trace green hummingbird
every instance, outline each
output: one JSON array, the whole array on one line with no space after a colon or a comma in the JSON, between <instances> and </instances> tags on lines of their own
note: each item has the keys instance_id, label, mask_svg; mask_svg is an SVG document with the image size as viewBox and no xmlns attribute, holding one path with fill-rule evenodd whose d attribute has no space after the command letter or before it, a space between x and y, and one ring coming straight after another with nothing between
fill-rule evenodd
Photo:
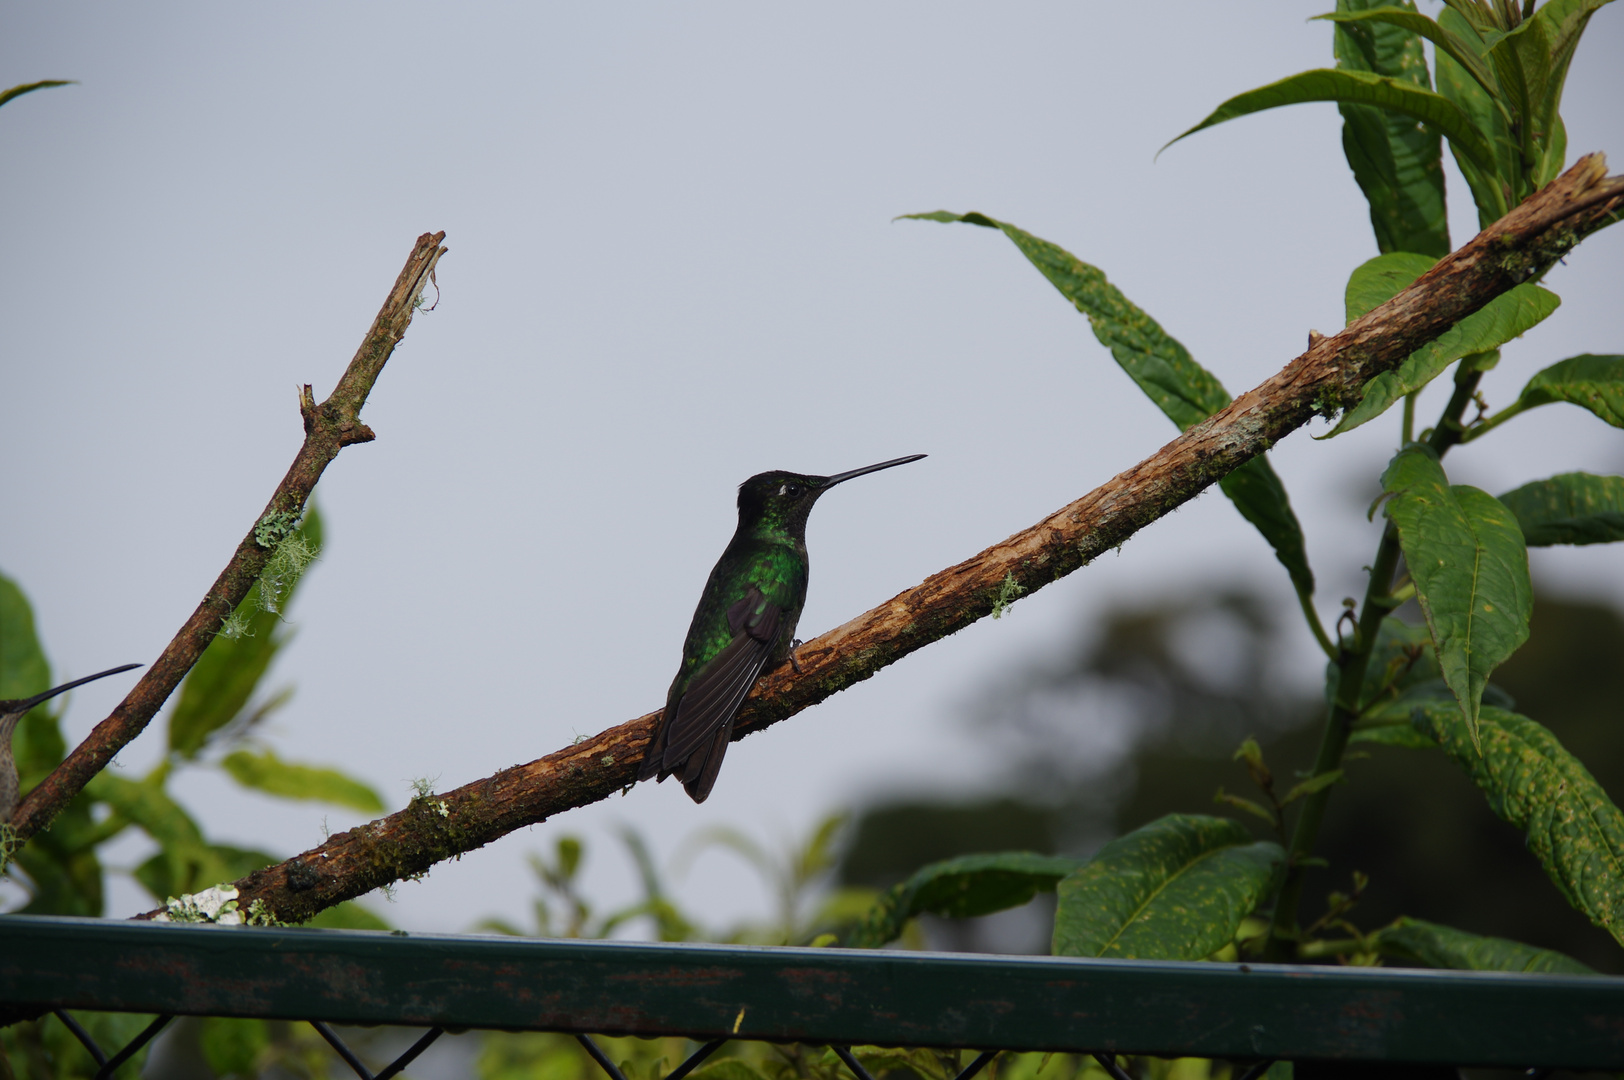
<instances>
[{"instance_id":1,"label":"green hummingbird","mask_svg":"<svg viewBox=\"0 0 1624 1080\"><path fill-rule=\"evenodd\" d=\"M68 690L92 681L141 666L140 664L127 664L63 684L25 699L0 700L0 823L9 822L19 798L19 775L13 755L12 744L15 728L25 714L36 706Z\"/></svg>"},{"instance_id":2,"label":"green hummingbird","mask_svg":"<svg viewBox=\"0 0 1624 1080\"><path fill-rule=\"evenodd\" d=\"M810 568L804 534L812 506L823 493L848 479L918 460L927 455L916 454L826 477L774 471L752 476L739 487L737 530L708 579L685 639L681 665L670 687L658 728L641 764L638 779L677 775L693 801L703 803L710 793L731 738L735 714L762 672L793 655L795 628L804 605Z\"/></svg>"}]
</instances>

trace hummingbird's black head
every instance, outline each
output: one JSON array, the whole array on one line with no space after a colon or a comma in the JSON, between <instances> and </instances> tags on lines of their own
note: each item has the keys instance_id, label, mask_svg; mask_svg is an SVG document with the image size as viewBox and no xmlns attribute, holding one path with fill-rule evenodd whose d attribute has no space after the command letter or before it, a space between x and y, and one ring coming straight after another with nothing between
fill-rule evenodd
<instances>
[{"instance_id":1,"label":"hummingbird's black head","mask_svg":"<svg viewBox=\"0 0 1624 1080\"><path fill-rule=\"evenodd\" d=\"M803 538L809 512L819 496L834 486L855 477L917 460L927 455L917 454L830 476L805 475L782 471L771 471L752 476L740 486L738 500L740 527L753 527L760 532Z\"/></svg>"}]
</instances>

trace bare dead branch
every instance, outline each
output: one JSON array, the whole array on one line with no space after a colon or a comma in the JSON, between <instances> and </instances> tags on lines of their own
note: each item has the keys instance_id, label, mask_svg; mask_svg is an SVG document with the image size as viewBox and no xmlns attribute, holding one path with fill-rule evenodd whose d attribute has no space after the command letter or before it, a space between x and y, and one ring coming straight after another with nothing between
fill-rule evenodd
<instances>
[{"instance_id":1,"label":"bare dead branch","mask_svg":"<svg viewBox=\"0 0 1624 1080\"><path fill-rule=\"evenodd\" d=\"M12 823L19 842L43 829L123 747L139 735L211 642L223 622L245 598L272 555L275 545L264 546L256 538L256 527L274 515L299 515L325 468L345 445L371 441L375 434L359 420L359 412L384 365L406 331L422 291L444 250L444 232L421 235L363 342L330 397L317 405L308 384L301 389L300 405L306 436L289 470L223 570L190 617L128 695L18 807Z\"/></svg>"},{"instance_id":2,"label":"bare dead branch","mask_svg":"<svg viewBox=\"0 0 1624 1080\"><path fill-rule=\"evenodd\" d=\"M800 647L801 675L786 663L758 683L740 715L735 738L761 730L869 676L906 655L993 612L1009 581L1030 593L1064 576L1170 512L1310 419L1356 403L1363 384L1508 289L1543 272L1585 236L1611 222L1624 204L1624 177L1607 178L1600 154L1584 157L1550 186L1442 261L1405 291L1334 336L1321 338L1280 372L1135 466L1046 519ZM631 784L657 715L653 712L527 764L515 766L441 795L421 796L397 813L332 837L320 847L237 881L242 909L259 900L277 918L294 922L557 814L601 799Z\"/></svg>"}]
</instances>

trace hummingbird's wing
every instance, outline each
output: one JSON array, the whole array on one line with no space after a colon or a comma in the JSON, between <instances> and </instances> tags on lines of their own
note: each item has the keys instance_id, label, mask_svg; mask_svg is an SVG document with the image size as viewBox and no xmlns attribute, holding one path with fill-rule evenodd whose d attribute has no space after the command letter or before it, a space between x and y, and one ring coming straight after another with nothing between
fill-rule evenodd
<instances>
[{"instance_id":1,"label":"hummingbird's wing","mask_svg":"<svg viewBox=\"0 0 1624 1080\"><path fill-rule=\"evenodd\" d=\"M665 774L678 773L694 801L703 801L715 779L731 735L731 721L776 648L781 631L781 610L752 585L744 597L728 608L727 619L735 637L693 677L682 696L672 704L663 720L664 749L660 756L659 771Z\"/></svg>"}]
</instances>

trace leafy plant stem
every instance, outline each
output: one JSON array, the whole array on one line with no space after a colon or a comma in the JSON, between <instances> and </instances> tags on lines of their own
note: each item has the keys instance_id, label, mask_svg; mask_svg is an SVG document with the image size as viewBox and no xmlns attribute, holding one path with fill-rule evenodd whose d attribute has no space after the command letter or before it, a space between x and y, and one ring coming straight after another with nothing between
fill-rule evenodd
<instances>
[{"instance_id":1,"label":"leafy plant stem","mask_svg":"<svg viewBox=\"0 0 1624 1080\"><path fill-rule=\"evenodd\" d=\"M1472 441L1510 419L1527 410L1527 405L1519 401L1491 416L1467 428L1461 435L1459 441L1463 443Z\"/></svg>"},{"instance_id":2,"label":"leafy plant stem","mask_svg":"<svg viewBox=\"0 0 1624 1080\"><path fill-rule=\"evenodd\" d=\"M1359 696L1383 618L1400 602L1391 590L1401 551L1397 529L1390 523L1384 530L1371 571L1352 646L1337 659L1338 673L1337 690L1329 706L1325 729L1310 779L1339 770L1360 705ZM1292 959L1298 947L1297 911L1301 898L1306 868L1303 863L1312 853L1334 785L1329 784L1307 796L1294 826L1285 877L1275 907L1264 955L1271 961L1282 962ZM1458 369L1453 395L1429 437L1429 444L1440 456L1462 438L1460 419L1473 397L1482 374L1479 370Z\"/></svg>"},{"instance_id":3,"label":"leafy plant stem","mask_svg":"<svg viewBox=\"0 0 1624 1080\"><path fill-rule=\"evenodd\" d=\"M1297 590L1297 595L1307 623L1317 642L1328 658L1335 660L1338 649L1330 639L1316 610L1313 605L1312 595L1301 590Z\"/></svg>"},{"instance_id":4,"label":"leafy plant stem","mask_svg":"<svg viewBox=\"0 0 1624 1080\"><path fill-rule=\"evenodd\" d=\"M1418 392L1414 391L1406 395L1403 408L1401 439L1401 445L1407 445L1414 441L1414 425L1415 403Z\"/></svg>"}]
</instances>

